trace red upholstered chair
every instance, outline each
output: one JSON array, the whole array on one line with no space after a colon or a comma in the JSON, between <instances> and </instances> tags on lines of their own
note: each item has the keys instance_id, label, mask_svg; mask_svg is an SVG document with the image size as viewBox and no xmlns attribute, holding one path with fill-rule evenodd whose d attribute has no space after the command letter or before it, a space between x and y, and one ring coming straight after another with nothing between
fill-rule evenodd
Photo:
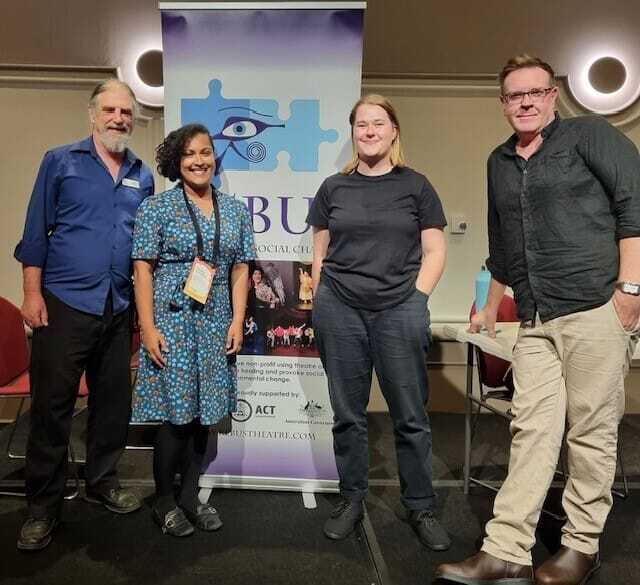
<instances>
[{"instance_id":1,"label":"red upholstered chair","mask_svg":"<svg viewBox=\"0 0 640 585\"><path fill-rule=\"evenodd\" d=\"M23 412L26 399L30 397L29 368L30 353L20 310L9 301L0 296L0 399L20 400L16 415L9 424L10 430L5 452L10 459L24 459L26 455L16 453L11 449L19 418ZM83 375L80 385L78 396L85 398L88 394L88 389ZM78 494L79 482L76 474L74 491L65 497L70 499ZM24 492L14 491L0 491L0 495L25 496ZM69 453L71 461L75 463L73 453L70 449Z\"/></svg>"},{"instance_id":2,"label":"red upholstered chair","mask_svg":"<svg viewBox=\"0 0 640 585\"><path fill-rule=\"evenodd\" d=\"M514 388L510 362L484 352L478 346L474 346L476 369L478 378L478 393L469 396L470 408L472 415L469 440L465 441L465 461L471 462L471 452L483 409L489 411L510 421L512 417L508 405L513 395ZM498 311L497 322L513 322L518 321L515 302L511 296L504 295ZM465 479L465 487L471 482L496 491L495 486L489 483L471 475L471 464L465 471L468 475ZM470 310L470 319L476 312L475 301Z\"/></svg>"},{"instance_id":3,"label":"red upholstered chair","mask_svg":"<svg viewBox=\"0 0 640 585\"><path fill-rule=\"evenodd\" d=\"M476 347L476 356L481 396L484 399L490 398L510 400L513 393L513 380L511 372L511 363L495 356L487 354ZM504 295L498 310L497 322L519 322L515 303L512 297L508 295ZM476 314L475 301L471 308L470 317Z\"/></svg>"}]
</instances>

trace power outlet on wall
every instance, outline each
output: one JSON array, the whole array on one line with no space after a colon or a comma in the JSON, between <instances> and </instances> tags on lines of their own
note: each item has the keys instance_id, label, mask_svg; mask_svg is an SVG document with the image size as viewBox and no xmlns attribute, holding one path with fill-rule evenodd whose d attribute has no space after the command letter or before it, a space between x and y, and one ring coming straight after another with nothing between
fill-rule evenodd
<instances>
[{"instance_id":1,"label":"power outlet on wall","mask_svg":"<svg viewBox=\"0 0 640 585\"><path fill-rule=\"evenodd\" d=\"M468 228L468 222L466 216L459 214L451 215L449 225L451 234L465 234Z\"/></svg>"}]
</instances>

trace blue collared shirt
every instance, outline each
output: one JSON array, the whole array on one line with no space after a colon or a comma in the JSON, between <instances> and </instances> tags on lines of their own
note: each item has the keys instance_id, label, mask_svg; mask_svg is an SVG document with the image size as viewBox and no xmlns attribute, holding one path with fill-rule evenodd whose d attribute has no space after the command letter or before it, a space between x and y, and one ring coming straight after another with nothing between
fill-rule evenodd
<instances>
[{"instance_id":1,"label":"blue collared shirt","mask_svg":"<svg viewBox=\"0 0 640 585\"><path fill-rule=\"evenodd\" d=\"M24 265L41 267L43 271L43 286L65 303L74 308L95 315L103 315L107 296L111 290L114 314L124 310L129 306L131 291L131 260L132 236L135 214L141 201L154 192L153 176L149 168L127 148L116 182L96 152L94 140L90 137L77 143L56 148L46 153L39 171L28 208L23 237L16 247L14 257Z\"/></svg>"}]
</instances>

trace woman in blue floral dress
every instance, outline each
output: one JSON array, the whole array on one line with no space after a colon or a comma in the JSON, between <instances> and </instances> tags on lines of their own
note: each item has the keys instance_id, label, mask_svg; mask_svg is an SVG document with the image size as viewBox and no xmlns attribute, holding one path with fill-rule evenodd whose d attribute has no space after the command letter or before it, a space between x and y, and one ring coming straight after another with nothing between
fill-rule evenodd
<instances>
[{"instance_id":1,"label":"woman in blue floral dress","mask_svg":"<svg viewBox=\"0 0 640 585\"><path fill-rule=\"evenodd\" d=\"M158 171L172 181L181 180L175 188L146 199L139 208L135 223L133 250L136 301L143 342L139 374L134 392L132 421L161 421L154 452L154 477L157 491L152 515L165 533L183 537L192 533L195 526L204 530L217 530L222 524L216 509L197 500L198 483L210 427L236 408L236 374L232 359L241 346L248 287L248 262L256 257L250 213L244 204L230 196L215 191L211 185L215 164L213 143L206 127L198 124L190 124L170 133L157 150ZM184 293L187 280L194 290L200 288L200 301ZM181 490L176 501L173 484L176 472L181 473ZM200 270L201 280L188 278L193 268Z\"/></svg>"}]
</instances>

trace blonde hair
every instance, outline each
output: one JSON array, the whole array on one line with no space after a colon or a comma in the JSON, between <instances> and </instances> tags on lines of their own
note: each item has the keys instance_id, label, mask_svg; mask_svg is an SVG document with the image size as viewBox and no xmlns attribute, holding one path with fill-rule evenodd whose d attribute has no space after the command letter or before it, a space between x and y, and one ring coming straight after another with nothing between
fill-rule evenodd
<instances>
[{"instance_id":1,"label":"blonde hair","mask_svg":"<svg viewBox=\"0 0 640 585\"><path fill-rule=\"evenodd\" d=\"M352 174L357 168L360 161L358 154L357 147L353 138L353 132L357 109L362 105L371 105L378 106L385 110L392 124L396 129L396 136L391 145L390 157L390 161L393 166L401 167L405 166L405 160L400 138L400 124L395 110L388 98L378 94L369 94L360 98L355 104L350 112L349 121L351 128L351 137L353 154L351 160L343 168L341 172L344 174Z\"/></svg>"},{"instance_id":2,"label":"blonde hair","mask_svg":"<svg viewBox=\"0 0 640 585\"><path fill-rule=\"evenodd\" d=\"M501 92L504 90L504 82L507 76L514 71L525 68L539 68L547 72L550 77L550 84L555 86L555 74L553 69L549 64L537 57L525 53L511 57L498 75L498 79L500 84Z\"/></svg>"}]
</instances>

